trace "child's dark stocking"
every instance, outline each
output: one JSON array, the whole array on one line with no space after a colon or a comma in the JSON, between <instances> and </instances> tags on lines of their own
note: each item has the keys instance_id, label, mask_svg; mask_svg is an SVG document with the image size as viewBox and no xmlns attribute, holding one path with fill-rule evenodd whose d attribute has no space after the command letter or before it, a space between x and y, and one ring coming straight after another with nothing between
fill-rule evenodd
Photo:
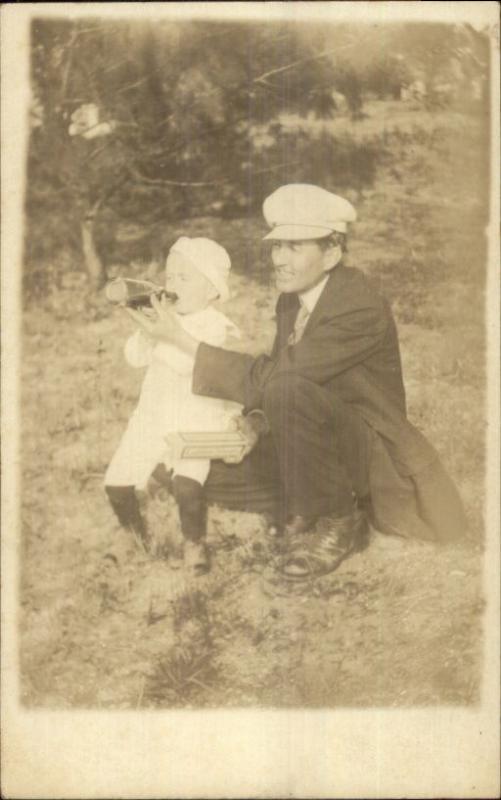
<instances>
[{"instance_id":1,"label":"child's dark stocking","mask_svg":"<svg viewBox=\"0 0 501 800\"><path fill-rule=\"evenodd\" d=\"M125 529L130 530L142 546L147 550L147 530L145 521L141 515L138 499L135 490L134 486L105 486L105 490L108 496L111 505L120 523Z\"/></svg>"},{"instance_id":2,"label":"child's dark stocking","mask_svg":"<svg viewBox=\"0 0 501 800\"><path fill-rule=\"evenodd\" d=\"M207 548L205 542L207 518L207 509L204 490L199 482L188 477L176 475L173 481L174 496L177 502L182 533L185 540L184 552L186 564L197 572L206 572L209 567Z\"/></svg>"},{"instance_id":3,"label":"child's dark stocking","mask_svg":"<svg viewBox=\"0 0 501 800\"><path fill-rule=\"evenodd\" d=\"M206 531L206 504L203 487L199 482L190 478L184 476L176 475L173 482L174 496L178 506L181 528L184 538L193 541L199 541L205 537Z\"/></svg>"}]
</instances>

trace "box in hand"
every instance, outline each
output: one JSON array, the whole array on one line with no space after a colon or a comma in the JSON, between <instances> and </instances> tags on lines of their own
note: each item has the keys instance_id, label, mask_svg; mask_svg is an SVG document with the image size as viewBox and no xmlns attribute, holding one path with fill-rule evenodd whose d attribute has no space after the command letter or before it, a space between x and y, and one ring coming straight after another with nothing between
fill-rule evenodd
<instances>
[{"instance_id":1,"label":"box in hand","mask_svg":"<svg viewBox=\"0 0 501 800\"><path fill-rule=\"evenodd\" d=\"M182 459L207 459L211 460L222 459L232 459L239 460L243 455L247 443L246 439L240 431L226 431L224 432L183 432L168 434L165 438L168 445L171 457L175 460Z\"/></svg>"}]
</instances>

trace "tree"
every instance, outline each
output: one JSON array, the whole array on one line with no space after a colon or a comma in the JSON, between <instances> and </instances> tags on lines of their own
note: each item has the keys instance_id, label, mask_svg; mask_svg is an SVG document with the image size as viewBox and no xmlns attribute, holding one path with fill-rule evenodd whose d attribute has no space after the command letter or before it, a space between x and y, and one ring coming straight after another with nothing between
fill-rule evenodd
<instances>
[{"instance_id":1,"label":"tree","mask_svg":"<svg viewBox=\"0 0 501 800\"><path fill-rule=\"evenodd\" d=\"M253 138L257 129L274 121L281 110L302 112L310 107L325 117L333 113L332 90L335 80L332 64L312 42L299 35L297 29L283 24L262 26L247 23L147 21L59 20L34 20L32 31L33 126L29 149L27 213L32 225L27 247L27 261L48 258L55 249L71 248L82 255L93 287L98 287L107 279L96 236L104 219L144 221L252 207L261 175L281 169L280 158L285 146L278 127L270 135L275 148L265 148Z\"/></svg>"}]
</instances>

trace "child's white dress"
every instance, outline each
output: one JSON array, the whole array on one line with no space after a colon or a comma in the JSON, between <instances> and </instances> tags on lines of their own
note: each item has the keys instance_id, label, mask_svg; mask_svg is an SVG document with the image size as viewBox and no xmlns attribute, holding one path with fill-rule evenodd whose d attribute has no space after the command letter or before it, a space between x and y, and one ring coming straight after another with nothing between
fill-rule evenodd
<instances>
[{"instance_id":1,"label":"child's white dress","mask_svg":"<svg viewBox=\"0 0 501 800\"><path fill-rule=\"evenodd\" d=\"M126 430L105 475L105 484L112 486L133 486L143 489L158 463L163 463L176 474L189 477L204 484L210 468L210 461L201 459L180 459L174 462L170 460L164 437L167 433L194 431L222 431L227 429L230 416L241 411L242 406L237 403L194 395L191 390L194 359L172 345L152 342L142 331L137 331L125 343L125 357L131 365L137 367L149 365L141 389L139 402L130 419ZM188 333L199 341L218 346L224 345L229 335L239 336L239 331L226 316L212 307L178 317L179 322Z\"/></svg>"}]
</instances>

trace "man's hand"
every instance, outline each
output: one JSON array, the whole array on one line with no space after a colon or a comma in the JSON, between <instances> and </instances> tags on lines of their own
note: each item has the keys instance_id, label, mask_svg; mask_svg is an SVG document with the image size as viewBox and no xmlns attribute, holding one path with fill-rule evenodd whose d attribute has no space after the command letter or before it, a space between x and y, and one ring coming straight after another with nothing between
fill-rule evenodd
<instances>
[{"instance_id":1,"label":"man's hand","mask_svg":"<svg viewBox=\"0 0 501 800\"><path fill-rule=\"evenodd\" d=\"M242 454L236 458L229 458L225 459L225 463L231 464L240 463L250 453L257 443L261 432L265 431L265 423L263 423L264 415L255 416L251 414L246 416L241 415L237 415L232 418L230 422L230 429L241 432L240 433L246 438L247 442Z\"/></svg>"},{"instance_id":2,"label":"man's hand","mask_svg":"<svg viewBox=\"0 0 501 800\"><path fill-rule=\"evenodd\" d=\"M125 310L129 315L152 340L159 342L163 342L177 346L189 354L194 356L198 347L199 342L191 337L182 327L172 310L170 304L164 296L160 301L154 295L150 298L155 315L147 314L140 311L126 307Z\"/></svg>"}]
</instances>

